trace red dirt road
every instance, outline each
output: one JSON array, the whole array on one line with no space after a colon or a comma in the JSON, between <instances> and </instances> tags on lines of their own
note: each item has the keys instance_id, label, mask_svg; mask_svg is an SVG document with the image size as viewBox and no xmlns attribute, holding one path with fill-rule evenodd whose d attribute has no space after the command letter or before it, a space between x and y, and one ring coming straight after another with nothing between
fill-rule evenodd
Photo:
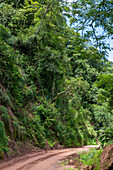
<instances>
[{"instance_id":1,"label":"red dirt road","mask_svg":"<svg viewBox=\"0 0 113 170\"><path fill-rule=\"evenodd\" d=\"M87 146L80 148L63 149L57 150L48 151L45 153L40 154L38 153L31 153L33 154L26 155L20 159L15 161L15 160L10 161L6 163L0 164L0 170L62 170L65 168L60 167L57 162L65 157L75 153L77 152L84 151L82 150L86 151L90 148L96 148L100 146L98 145L94 146Z\"/></svg>"}]
</instances>

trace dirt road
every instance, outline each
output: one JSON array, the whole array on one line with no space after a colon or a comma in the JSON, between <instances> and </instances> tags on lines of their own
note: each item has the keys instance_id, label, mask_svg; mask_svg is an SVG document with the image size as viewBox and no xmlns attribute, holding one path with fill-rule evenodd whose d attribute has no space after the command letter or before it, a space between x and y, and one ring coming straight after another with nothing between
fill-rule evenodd
<instances>
[{"instance_id":1,"label":"dirt road","mask_svg":"<svg viewBox=\"0 0 113 170\"><path fill-rule=\"evenodd\" d=\"M70 155L77 152L84 151L82 150L86 151L90 148L99 147L99 145L93 145L91 146L87 146L80 148L63 149L57 150L48 151L44 153L38 154L40 153L33 153L20 158L21 159L15 160L17 161L13 160L11 163L10 161L4 164L0 164L0 170L61 170L65 169L61 167L57 164L58 161L62 159L66 156Z\"/></svg>"}]
</instances>

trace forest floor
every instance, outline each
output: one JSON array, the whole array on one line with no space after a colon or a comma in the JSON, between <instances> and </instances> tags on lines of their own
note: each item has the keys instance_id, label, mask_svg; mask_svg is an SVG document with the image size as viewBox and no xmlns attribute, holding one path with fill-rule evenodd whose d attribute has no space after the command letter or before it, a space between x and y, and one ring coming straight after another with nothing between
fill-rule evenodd
<instances>
[{"instance_id":1,"label":"forest floor","mask_svg":"<svg viewBox=\"0 0 113 170\"><path fill-rule=\"evenodd\" d=\"M91 148L97 148L100 146L98 145L89 145L91 146L86 146L79 148L73 148L63 149L53 150L45 151L43 150L39 152L31 153L27 154L17 158L13 158L12 160L6 161L0 163L0 170L64 170L64 168L67 169L70 167L68 163L68 166L62 164L62 160L65 160L67 156L68 157L74 154L77 155L77 152L88 151L90 147ZM71 167L72 167L74 168L75 167L71 165Z\"/></svg>"}]
</instances>

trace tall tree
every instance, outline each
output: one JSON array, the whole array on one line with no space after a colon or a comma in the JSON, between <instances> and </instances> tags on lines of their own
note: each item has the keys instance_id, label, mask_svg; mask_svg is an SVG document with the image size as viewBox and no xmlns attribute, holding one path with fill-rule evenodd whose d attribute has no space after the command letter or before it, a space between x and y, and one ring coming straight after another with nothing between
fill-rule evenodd
<instances>
[{"instance_id":1,"label":"tall tree","mask_svg":"<svg viewBox=\"0 0 113 170\"><path fill-rule=\"evenodd\" d=\"M105 41L106 38L113 37L113 12L112 14L113 6L113 1L109 0L90 0L92 1L86 0L79 0L81 1L76 1L72 3L72 16L70 20L71 24L74 24L74 26L77 31L81 30L82 31L82 35L88 38L91 37L95 42L97 47L99 47L99 45L102 49L109 48L109 45L106 44ZM100 33L101 31L101 35Z\"/></svg>"}]
</instances>

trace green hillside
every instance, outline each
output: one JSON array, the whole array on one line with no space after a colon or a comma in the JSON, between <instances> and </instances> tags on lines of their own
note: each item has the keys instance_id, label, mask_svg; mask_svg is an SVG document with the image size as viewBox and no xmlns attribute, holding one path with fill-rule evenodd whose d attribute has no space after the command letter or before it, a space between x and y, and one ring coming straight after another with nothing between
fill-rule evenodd
<instances>
[{"instance_id":1,"label":"green hillside","mask_svg":"<svg viewBox=\"0 0 113 170\"><path fill-rule=\"evenodd\" d=\"M45 148L47 144L52 148L57 143L64 147L77 147L90 144L95 144L98 138L102 144L112 142L113 138L113 67L113 63L107 60L106 46L103 43L102 37L97 37L97 39L101 49L94 45L91 45L91 40L90 35L94 38L93 34L86 34L83 36L66 22L68 16L70 18L70 22L75 23L81 18L81 23L84 19L81 10L76 10L82 8L83 4L79 4L73 3L71 8L65 1L59 0L47 0L43 1L39 0L1 0L0 3L0 157L3 157L3 153L8 153L10 149L11 144L25 143L27 142L33 145L41 148ZM112 27L108 29L106 23L101 23L98 18L95 18L95 23L97 20L97 27L100 23L108 34L112 36ZM74 13L79 11L79 15L78 18L70 16L70 9ZM90 11L87 11L87 16L91 15L90 20L94 21ZM109 20L109 24L113 19L113 17L106 14ZM107 1L105 5L109 7L111 1ZM89 5L89 1L84 2Z\"/></svg>"}]
</instances>

